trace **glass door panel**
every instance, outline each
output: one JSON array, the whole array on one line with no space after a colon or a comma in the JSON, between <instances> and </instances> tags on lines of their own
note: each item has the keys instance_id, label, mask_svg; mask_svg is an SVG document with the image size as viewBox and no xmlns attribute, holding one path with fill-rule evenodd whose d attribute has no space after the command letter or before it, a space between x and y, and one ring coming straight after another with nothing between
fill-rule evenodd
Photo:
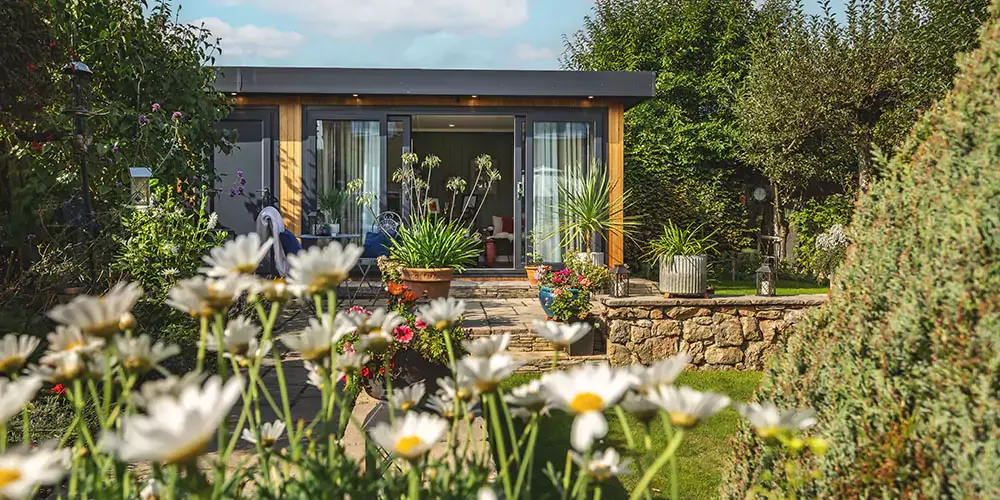
<instances>
[{"instance_id":1,"label":"glass door panel","mask_svg":"<svg viewBox=\"0 0 1000 500\"><path fill-rule=\"evenodd\" d=\"M530 159L530 222L533 238L529 243L535 255L541 256L544 262L561 262L565 251L584 248L584 241L572 242L567 249L562 243L563 227L568 222L558 209L561 196L568 190L577 190L582 183L592 161L600 156L595 152L596 138L594 122L550 121L529 121L531 145L529 149Z\"/></svg>"},{"instance_id":2,"label":"glass door panel","mask_svg":"<svg viewBox=\"0 0 1000 500\"><path fill-rule=\"evenodd\" d=\"M331 189L344 190L350 182L360 178L363 182L363 192L372 194L377 201L373 209L377 213L384 202L385 173L379 120L317 120L316 145L317 162L316 191L318 198ZM373 217L368 210L351 202L341 214L341 233L364 234L373 223Z\"/></svg>"}]
</instances>

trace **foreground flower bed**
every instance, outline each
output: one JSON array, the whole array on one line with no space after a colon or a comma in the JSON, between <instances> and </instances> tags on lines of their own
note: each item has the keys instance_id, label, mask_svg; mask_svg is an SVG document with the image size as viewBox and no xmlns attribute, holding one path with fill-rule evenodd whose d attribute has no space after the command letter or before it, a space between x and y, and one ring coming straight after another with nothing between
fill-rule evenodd
<instances>
[{"instance_id":1,"label":"foreground flower bed","mask_svg":"<svg viewBox=\"0 0 1000 500\"><path fill-rule=\"evenodd\" d=\"M505 393L501 386L520 364L507 351L509 335L462 341L459 327L465 304L442 298L416 309L416 319L431 327L420 334L442 336L451 376L435 380L439 390L429 395L424 382L393 388L392 369L384 369L391 419L367 429L338 408L349 405L342 387L357 384L362 368L394 348L401 339L396 329L407 320L394 310L337 312L336 290L361 253L358 247L315 247L290 259L293 267L289 281L264 281L250 274L271 245L250 234L212 250L202 276L181 281L170 291L167 303L200 319L201 329L196 371L170 375L159 364L178 350L130 333L135 323L131 311L142 290L135 284L119 284L102 297L83 296L48 313L59 324L38 364L27 365L39 343L28 336L7 335L0 344L0 367L8 378L0 379L0 423L21 426L28 436L28 422L7 422L47 384L63 384L77 416L60 441L7 449L0 456L0 498L29 498L43 485L66 497L229 498L254 490L257 496L307 498L496 498L534 498L538 434L552 412L562 412L572 419L565 458L543 464L552 492L563 498L599 497L606 482L621 474L637 476L631 499L647 497L654 476L669 470L671 497L678 498L677 457L687 432L731 404L729 397L673 384L691 358L683 353L652 365L615 368L599 363L551 373ZM823 453L824 440L800 435L815 422L811 410L780 411L769 404L733 405L755 425L777 460L788 454ZM307 370L309 382L322 392L322 407L309 422L292 420L285 378L291 370ZM313 301L317 315L303 331L273 337L273 325L283 303L297 298ZM572 344L590 327L538 322L538 334L560 344ZM608 432L608 413L624 430L628 452L643 463L639 468L619 450L599 445ZM364 461L354 461L344 453L343 436L350 425L367 437ZM253 444L259 466L226 470L238 440ZM636 439L627 412L645 428L661 428L668 439L662 448ZM471 440L471 419L484 414L493 447ZM270 393L259 373L266 358L273 362L279 383L277 394ZM233 303L244 293L254 306L256 317L228 317ZM809 477L809 471L790 470L785 482L792 493ZM80 417L91 407L99 417L100 433L92 433ZM136 461L153 464L150 477L138 478L127 465ZM279 346L301 353L302 364L283 362ZM490 453L496 453L498 477L490 483ZM217 374L208 378L200 372L207 363L214 363ZM238 402L240 410L234 426L226 417ZM279 416L274 422L261 419L265 408ZM214 442L216 455L204 454ZM153 371L164 376L148 381Z\"/></svg>"}]
</instances>

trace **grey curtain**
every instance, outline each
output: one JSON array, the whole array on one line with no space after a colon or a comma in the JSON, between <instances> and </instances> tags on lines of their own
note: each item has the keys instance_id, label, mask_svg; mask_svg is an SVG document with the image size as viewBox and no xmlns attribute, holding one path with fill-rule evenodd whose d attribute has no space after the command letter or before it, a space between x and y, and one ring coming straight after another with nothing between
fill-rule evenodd
<instances>
[{"instance_id":1,"label":"grey curtain","mask_svg":"<svg viewBox=\"0 0 1000 500\"><path fill-rule=\"evenodd\" d=\"M377 212L380 201L383 170L382 165L380 135L380 122L376 120L355 121L339 120L323 120L318 122L317 139L317 192L321 193L331 189L345 189L348 183L359 178L363 180L363 191L375 194L376 201L373 210ZM364 234L372 225L374 219L368 210L351 202L345 210L341 220L341 233Z\"/></svg>"},{"instance_id":2,"label":"grey curtain","mask_svg":"<svg viewBox=\"0 0 1000 500\"><path fill-rule=\"evenodd\" d=\"M593 124L588 122L535 122L533 129L533 178L534 194L532 202L534 235L536 245L533 251L547 262L561 262L564 251L570 250L561 246L559 228L561 223L558 211L560 183L572 189L580 187L587 166L593 157ZM573 246L577 248L584 248L582 241Z\"/></svg>"}]
</instances>

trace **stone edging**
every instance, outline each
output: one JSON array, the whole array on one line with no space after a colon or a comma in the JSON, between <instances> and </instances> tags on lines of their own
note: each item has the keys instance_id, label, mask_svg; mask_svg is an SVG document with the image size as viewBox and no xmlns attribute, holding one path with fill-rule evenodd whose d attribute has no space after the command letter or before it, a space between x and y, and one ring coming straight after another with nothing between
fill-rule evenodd
<instances>
[{"instance_id":1,"label":"stone edging","mask_svg":"<svg viewBox=\"0 0 1000 500\"><path fill-rule=\"evenodd\" d=\"M686 306L746 306L755 305L792 306L817 306L825 304L829 297L824 294L806 294L802 295L768 297L751 295L747 296L717 296L709 298L665 298L661 296L645 296L621 298L604 297L600 300L606 307L663 307Z\"/></svg>"}]
</instances>

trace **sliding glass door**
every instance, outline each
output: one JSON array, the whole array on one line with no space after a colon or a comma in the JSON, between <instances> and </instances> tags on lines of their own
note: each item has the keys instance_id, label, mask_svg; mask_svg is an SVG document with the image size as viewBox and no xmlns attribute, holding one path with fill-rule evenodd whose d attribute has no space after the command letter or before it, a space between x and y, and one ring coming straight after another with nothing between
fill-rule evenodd
<instances>
[{"instance_id":1,"label":"sliding glass door","mask_svg":"<svg viewBox=\"0 0 1000 500\"><path fill-rule=\"evenodd\" d=\"M561 262L566 251L585 249L587 242L579 241L565 242L563 227L569 222L559 208L567 193L578 190L591 170L603 161L601 119L580 120L589 116L567 115L543 114L529 118L527 135L528 167L529 230L532 238L527 242L532 252L546 262Z\"/></svg>"},{"instance_id":2,"label":"sliding glass door","mask_svg":"<svg viewBox=\"0 0 1000 500\"><path fill-rule=\"evenodd\" d=\"M384 174L380 120L318 120L316 124L316 150L317 154L316 191L319 198L325 193L331 190L345 190L350 182L360 178L363 183L363 190L374 195L375 199L380 201ZM341 216L341 232L361 235L370 228L373 222L373 215L361 206L352 203L347 206Z\"/></svg>"}]
</instances>

